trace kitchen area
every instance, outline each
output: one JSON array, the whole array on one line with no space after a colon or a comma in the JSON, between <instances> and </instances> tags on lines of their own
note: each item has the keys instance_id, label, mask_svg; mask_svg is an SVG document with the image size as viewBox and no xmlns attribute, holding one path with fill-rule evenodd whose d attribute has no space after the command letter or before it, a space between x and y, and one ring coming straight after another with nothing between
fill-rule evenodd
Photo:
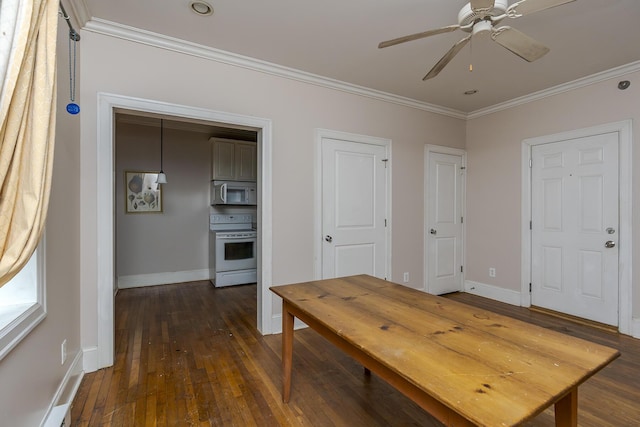
<instances>
[{"instance_id":1,"label":"kitchen area","mask_svg":"<svg viewBox=\"0 0 640 427\"><path fill-rule=\"evenodd\" d=\"M216 288L257 283L257 206L258 200L257 177L257 131L250 129L228 127L218 123L186 121L179 118L129 114L116 115L115 190L115 216L116 276L118 289L207 280ZM128 177L133 173L147 180L148 174L157 174L162 169L168 182L157 186L155 209L148 205L133 211L128 204L130 190Z\"/></svg>"},{"instance_id":2,"label":"kitchen area","mask_svg":"<svg viewBox=\"0 0 640 427\"><path fill-rule=\"evenodd\" d=\"M210 281L215 287L221 287L253 283L257 283L257 237L256 222L257 190L257 145L253 142L214 138L210 139L212 151L210 194L211 208L209 218L209 259Z\"/></svg>"}]
</instances>

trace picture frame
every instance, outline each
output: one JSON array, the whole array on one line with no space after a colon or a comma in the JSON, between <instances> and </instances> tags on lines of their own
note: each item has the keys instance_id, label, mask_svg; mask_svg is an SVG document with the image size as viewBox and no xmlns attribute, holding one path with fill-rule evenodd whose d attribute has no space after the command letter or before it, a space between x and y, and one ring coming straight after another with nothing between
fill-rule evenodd
<instances>
[{"instance_id":1,"label":"picture frame","mask_svg":"<svg viewBox=\"0 0 640 427\"><path fill-rule=\"evenodd\" d=\"M125 213L163 213L162 196L162 186L156 182L158 176L158 172L134 171L125 171L124 176L125 194Z\"/></svg>"}]
</instances>

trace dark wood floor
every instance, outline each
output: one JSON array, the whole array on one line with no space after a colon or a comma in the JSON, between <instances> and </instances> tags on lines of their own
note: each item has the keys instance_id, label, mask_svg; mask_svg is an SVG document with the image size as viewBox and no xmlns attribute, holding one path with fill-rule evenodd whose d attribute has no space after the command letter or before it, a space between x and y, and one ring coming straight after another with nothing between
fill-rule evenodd
<instances>
[{"instance_id":1,"label":"dark wood floor","mask_svg":"<svg viewBox=\"0 0 640 427\"><path fill-rule=\"evenodd\" d=\"M116 296L116 359L115 366L85 375L72 407L72 426L405 426L441 426L432 417L374 375L364 376L362 367L309 329L297 331L295 336L293 390L290 403L283 404L281 398L280 335L262 337L256 330L256 285L214 288L207 281L123 290ZM623 355L579 388L579 426L640 426L640 341L608 331L466 294L452 294L451 298L619 349ZM530 422L526 426L554 426L553 412L547 410Z\"/></svg>"}]
</instances>

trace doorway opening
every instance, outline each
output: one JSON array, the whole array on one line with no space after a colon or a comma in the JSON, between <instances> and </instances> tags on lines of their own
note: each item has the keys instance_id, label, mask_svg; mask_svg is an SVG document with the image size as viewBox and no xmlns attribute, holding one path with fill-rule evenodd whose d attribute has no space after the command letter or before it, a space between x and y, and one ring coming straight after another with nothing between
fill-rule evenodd
<instances>
[{"instance_id":1,"label":"doorway opening","mask_svg":"<svg viewBox=\"0 0 640 427\"><path fill-rule=\"evenodd\" d=\"M97 218L96 243L98 256L96 260L95 279L97 286L97 344L95 358L89 357L90 361L85 365L87 372L112 365L114 356L114 328L115 254L114 181L115 118L118 111L136 112L141 114L176 117L183 121L207 123L231 128L251 130L257 132L257 142L258 208L257 212L258 240L257 328L264 335L272 333L272 301L269 291L272 274L271 243L272 206L271 195L272 172L271 167L271 141L272 125L270 120L156 101L111 94L98 94L97 128L97 186L95 190L97 195Z\"/></svg>"},{"instance_id":2,"label":"doorway opening","mask_svg":"<svg viewBox=\"0 0 640 427\"><path fill-rule=\"evenodd\" d=\"M214 178L214 157L225 167L235 166L233 156L220 156L213 148L219 140L251 149L250 174L246 179L255 182L257 176L256 165L257 131L218 123L188 120L173 116L151 114L118 109L115 118L115 275L118 289L208 280L214 280L216 270L211 245L211 214L242 215L248 219L247 226L255 230L257 209L255 201L252 206L211 206L211 182ZM246 283L256 283L256 240L254 236L251 249L253 271ZM158 183L157 170L165 170L165 183Z\"/></svg>"}]
</instances>

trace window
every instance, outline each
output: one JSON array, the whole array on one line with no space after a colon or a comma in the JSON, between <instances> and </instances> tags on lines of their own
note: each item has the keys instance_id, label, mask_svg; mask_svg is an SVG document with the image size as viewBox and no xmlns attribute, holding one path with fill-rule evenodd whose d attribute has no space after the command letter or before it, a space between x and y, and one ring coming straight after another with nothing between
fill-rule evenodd
<instances>
[{"instance_id":1,"label":"window","mask_svg":"<svg viewBox=\"0 0 640 427\"><path fill-rule=\"evenodd\" d=\"M0 288L0 360L10 352L46 315L44 292L44 278L45 242L44 235L38 247L27 264L12 280Z\"/></svg>"}]
</instances>

